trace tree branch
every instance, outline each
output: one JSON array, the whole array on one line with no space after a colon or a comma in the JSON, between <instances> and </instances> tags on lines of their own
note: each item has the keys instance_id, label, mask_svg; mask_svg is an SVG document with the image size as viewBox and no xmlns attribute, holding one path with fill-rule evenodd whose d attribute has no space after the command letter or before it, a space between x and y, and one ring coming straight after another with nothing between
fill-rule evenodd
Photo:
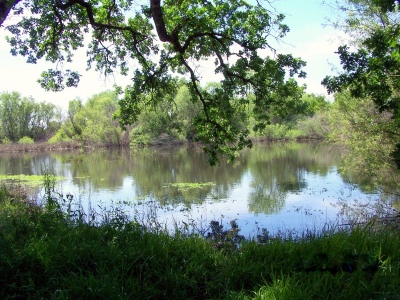
<instances>
[{"instance_id":1,"label":"tree branch","mask_svg":"<svg viewBox=\"0 0 400 300\"><path fill-rule=\"evenodd\" d=\"M140 36L144 39L148 38L149 37L143 35L140 33L136 31L132 30L132 28L128 26L122 26L102 23L95 21L94 17L93 8L91 4L82 0L70 0L64 4L57 4L56 7L64 11L76 4L77 4L84 7L87 13L88 19L89 19L89 23L95 28L111 29L123 31L129 31L132 35L134 37L135 43L139 43L137 39L139 35Z\"/></svg>"},{"instance_id":2,"label":"tree branch","mask_svg":"<svg viewBox=\"0 0 400 300\"><path fill-rule=\"evenodd\" d=\"M178 38L179 28L175 28L175 30L170 35L167 31L163 16L163 14L160 2L162 1L160 0L151 0L150 3L150 9L153 20L156 28L157 34L161 41L163 42L167 42L171 43L174 47L174 50L179 53L183 54L184 52Z\"/></svg>"},{"instance_id":3,"label":"tree branch","mask_svg":"<svg viewBox=\"0 0 400 300\"><path fill-rule=\"evenodd\" d=\"M3 23L7 18L12 8L13 8L22 0L0 0L0 27L1 27Z\"/></svg>"}]
</instances>

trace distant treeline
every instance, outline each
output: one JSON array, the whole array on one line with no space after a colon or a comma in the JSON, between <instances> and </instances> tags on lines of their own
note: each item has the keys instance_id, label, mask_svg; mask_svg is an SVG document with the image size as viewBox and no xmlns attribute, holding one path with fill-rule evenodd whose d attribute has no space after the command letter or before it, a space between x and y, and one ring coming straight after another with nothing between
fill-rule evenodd
<instances>
[{"instance_id":1,"label":"distant treeline","mask_svg":"<svg viewBox=\"0 0 400 300\"><path fill-rule=\"evenodd\" d=\"M192 102L189 90L184 82L179 82L175 93L158 100L156 106L146 107L133 125L123 129L116 118L119 108L117 94L111 91L106 91L93 96L85 102L78 98L70 101L66 113L54 104L43 102L37 102L32 98L23 97L19 92L4 92L0 94L0 139L3 144L19 142L47 142L51 143L64 142L78 142L84 144L121 145L138 144L144 145L161 142L195 141L198 133L193 121L201 111L201 104ZM309 120L331 105L324 96L319 96L312 94L304 94L302 98L287 109L284 115L271 112L264 112L272 116L270 124L253 130L257 123L251 107L235 120L249 129L250 136L271 139L306 137L322 138L326 135L326 125L322 126L310 124ZM205 88L211 89L219 84L213 83Z\"/></svg>"}]
</instances>

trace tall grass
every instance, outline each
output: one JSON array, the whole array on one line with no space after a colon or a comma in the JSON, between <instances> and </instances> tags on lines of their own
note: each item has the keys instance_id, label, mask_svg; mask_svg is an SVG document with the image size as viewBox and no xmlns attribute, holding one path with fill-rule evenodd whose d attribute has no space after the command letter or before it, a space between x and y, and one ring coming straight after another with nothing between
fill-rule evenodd
<instances>
[{"instance_id":1,"label":"tall grass","mask_svg":"<svg viewBox=\"0 0 400 300\"><path fill-rule=\"evenodd\" d=\"M57 202L40 207L13 195L5 186L0 189L0 299L7 299L400 299L400 234L396 231L373 227L355 227L350 230L328 230L319 233L306 232L301 236L291 236L269 237L261 243L254 240L241 241L239 248L226 235L219 224L214 223L216 231L208 238L194 234L188 235L178 230L173 235L163 230L153 231L135 222L131 222L120 212L103 217L94 222L63 209L59 194L54 194L51 189L51 178L48 178L45 196L48 200Z\"/></svg>"}]
</instances>

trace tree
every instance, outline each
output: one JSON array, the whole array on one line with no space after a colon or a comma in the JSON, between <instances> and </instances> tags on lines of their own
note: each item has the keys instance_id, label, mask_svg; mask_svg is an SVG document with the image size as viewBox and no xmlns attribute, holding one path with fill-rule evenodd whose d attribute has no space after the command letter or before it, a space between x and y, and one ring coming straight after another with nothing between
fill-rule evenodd
<instances>
[{"instance_id":1,"label":"tree","mask_svg":"<svg viewBox=\"0 0 400 300\"><path fill-rule=\"evenodd\" d=\"M21 95L16 92L10 93L1 93L1 102L0 111L2 131L2 137L5 137L10 140L14 142L19 139L18 126L19 125L18 118L18 112L17 110Z\"/></svg>"},{"instance_id":2,"label":"tree","mask_svg":"<svg viewBox=\"0 0 400 300\"><path fill-rule=\"evenodd\" d=\"M394 158L397 145L399 141L400 117L400 77L398 71L400 67L400 26L399 1L389 0L349 0L345 2L354 10L345 21L344 27L353 39L351 46L345 45L339 47L338 51L343 69L342 73L336 76L327 76L322 82L327 88L330 93L335 93L335 102L330 113L333 130L331 136L335 140L346 146L349 151L345 161L346 168L348 173L355 173L363 179L367 179L374 187L388 185L392 188L398 188L398 173L395 169Z\"/></svg>"},{"instance_id":3,"label":"tree","mask_svg":"<svg viewBox=\"0 0 400 300\"><path fill-rule=\"evenodd\" d=\"M400 28L399 24L400 18L398 1L382 0L370 0L354 1L356 0L347 2L353 4L359 8L360 15L355 15L347 20L347 30L352 31L363 38L355 40L356 51L352 51L350 47L346 45L339 47L338 52L344 72L336 76L326 76L322 83L327 87L329 93L344 91L348 89L353 97L361 98L370 97L374 102L380 111L388 110L394 112L394 116L400 123L400 75L398 71L400 67Z\"/></svg>"},{"instance_id":4,"label":"tree","mask_svg":"<svg viewBox=\"0 0 400 300\"><path fill-rule=\"evenodd\" d=\"M329 108L330 104L326 98L322 95L316 95L312 93L310 94L304 94L301 99L301 103L298 107L297 114L311 117L312 116L316 114L320 110Z\"/></svg>"},{"instance_id":5,"label":"tree","mask_svg":"<svg viewBox=\"0 0 400 300\"><path fill-rule=\"evenodd\" d=\"M95 143L114 145L120 145L121 140L123 133L117 121L112 118L118 107L117 103L118 99L116 94L110 91L106 91L91 97L83 107L76 115L76 119L84 120L84 125L82 128L82 133L83 137L86 142Z\"/></svg>"},{"instance_id":6,"label":"tree","mask_svg":"<svg viewBox=\"0 0 400 300\"><path fill-rule=\"evenodd\" d=\"M330 133L330 138L344 146L348 151L342 164L341 169L352 181L374 188L378 187L390 189L393 193L393 187L398 186L399 174L393 161L393 152L395 149L398 138L397 132L398 128L390 112L381 112L373 105L373 101L369 98L353 98L348 91L335 94L335 100L331 107L329 114L332 130Z\"/></svg>"},{"instance_id":7,"label":"tree","mask_svg":"<svg viewBox=\"0 0 400 300\"><path fill-rule=\"evenodd\" d=\"M35 105L31 121L30 122L31 130L34 140L45 139L47 134L53 133L59 128L57 128L61 123L60 121L56 121L57 113L59 113L55 105L50 103L40 102Z\"/></svg>"},{"instance_id":8,"label":"tree","mask_svg":"<svg viewBox=\"0 0 400 300\"><path fill-rule=\"evenodd\" d=\"M72 137L76 136L81 137L84 124L83 125L83 120L79 120L78 118L75 118L82 109L83 107L82 100L80 99L74 99L69 102L68 107L68 114L67 121L68 119L68 124L70 124L71 129L67 130L71 136Z\"/></svg>"},{"instance_id":9,"label":"tree","mask_svg":"<svg viewBox=\"0 0 400 300\"><path fill-rule=\"evenodd\" d=\"M84 143L89 144L121 145L124 133L118 123L113 117L118 108L117 104L118 100L117 95L111 91L107 91L91 96L84 105L80 99L75 99L70 101L68 107L68 117L66 121L51 140L51 142L58 142L74 140L78 140Z\"/></svg>"},{"instance_id":10,"label":"tree","mask_svg":"<svg viewBox=\"0 0 400 300\"><path fill-rule=\"evenodd\" d=\"M0 26L1 26L8 16L12 8L16 6L21 0L0 0Z\"/></svg>"},{"instance_id":11,"label":"tree","mask_svg":"<svg viewBox=\"0 0 400 300\"><path fill-rule=\"evenodd\" d=\"M251 142L247 137L248 131L234 126L231 118L248 105L247 94L253 92L256 114L261 122L268 122L264 110L278 100L273 95L280 91L293 91L293 82L289 82L286 75L304 77L305 73L300 70L306 63L290 55L276 54L270 40L283 38L289 28L283 24L284 15L276 14L259 4L251 5L242 0L164 0L151 0L140 6L135 1L35 0L23 2L12 0L1 0L3 4L1 25L7 15L12 14L21 17L18 22L6 26L12 35L8 39L13 54L26 56L29 63L33 63L42 58L61 66L66 62L72 61L75 50L85 45L84 39L91 35L87 52L89 68L93 66L107 76L119 68L122 74L129 75L133 66L133 83L124 89L124 95L119 103L120 107L118 115L121 125L133 124L142 110L154 107L164 94L169 94L175 89L176 81L175 75L185 76L189 81L188 86L193 102L201 102L202 112L196 119L194 124L201 133L198 137L204 142L212 163L218 162L218 153L226 154L233 159L236 151L246 146L251 146ZM79 84L80 75L74 71L60 68L43 72L40 84L46 89L55 91ZM221 75L221 89L216 93L210 93L200 86L201 75L197 71L197 66L205 59L215 60L214 72ZM284 102L286 98L281 98L278 103ZM11 13L6 9L12 5ZM162 44L156 40L155 32ZM268 57L265 52L273 53Z\"/></svg>"},{"instance_id":12,"label":"tree","mask_svg":"<svg viewBox=\"0 0 400 300\"><path fill-rule=\"evenodd\" d=\"M196 139L197 133L196 129L194 125L194 121L196 117L201 111L201 104L198 102L193 102L190 92L185 82L182 82L178 87L177 93L174 99L176 109L174 117L179 120L179 124L178 128L181 135L182 133L186 139L190 141L194 141Z\"/></svg>"},{"instance_id":13,"label":"tree","mask_svg":"<svg viewBox=\"0 0 400 300\"><path fill-rule=\"evenodd\" d=\"M164 95L163 99L157 101L157 104L149 109L144 109L138 117L137 122L135 122L134 127L130 134L132 143L145 145L162 142L165 138L169 140L178 138L179 123L183 121L182 119L178 119L175 114L176 108L172 100L174 95Z\"/></svg>"},{"instance_id":14,"label":"tree","mask_svg":"<svg viewBox=\"0 0 400 300\"><path fill-rule=\"evenodd\" d=\"M345 1L337 1L336 9L340 12L334 14L336 20L329 20L335 29L345 32L348 37L348 42L352 45L359 46L378 29L384 28L386 27L399 22L399 16L397 12L396 1L390 0L347 0Z\"/></svg>"},{"instance_id":15,"label":"tree","mask_svg":"<svg viewBox=\"0 0 400 300\"><path fill-rule=\"evenodd\" d=\"M23 97L17 92L13 92L9 93L5 92L0 94L0 119L1 137L6 138L14 142L18 141L21 137L29 137L37 140L45 137L51 129L49 126L55 116L56 108L54 104L42 102L38 103L33 99Z\"/></svg>"}]
</instances>

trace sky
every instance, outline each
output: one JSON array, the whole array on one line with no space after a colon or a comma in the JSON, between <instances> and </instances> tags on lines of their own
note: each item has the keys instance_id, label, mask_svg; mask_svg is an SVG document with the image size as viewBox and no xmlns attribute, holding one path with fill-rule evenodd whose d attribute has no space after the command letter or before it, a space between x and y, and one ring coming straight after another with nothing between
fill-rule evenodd
<instances>
[{"instance_id":1,"label":"sky","mask_svg":"<svg viewBox=\"0 0 400 300\"><path fill-rule=\"evenodd\" d=\"M307 85L307 92L322 95L327 95L326 90L320 83L325 76L336 74L331 67L339 67L339 59L335 52L340 44L339 38L340 34L329 26L324 26L327 17L332 17L332 9L322 4L323 0L273 0L273 6L277 11L286 15L285 23L289 26L290 31L280 44L275 45L278 53L291 54L295 57L299 57L306 61L308 65L303 69L307 74L307 78L298 82ZM41 60L36 64L26 64L26 58L19 56L15 57L10 54L10 47L5 40L7 32L4 28L0 28L0 92L18 91L24 97L30 96L37 101L44 101L53 103L65 109L68 107L68 102L78 97L85 101L92 96L108 89L112 89L114 84L124 86L130 83L130 77L124 77L117 74L112 77L105 78L95 71L86 71L86 63L85 50L76 52L73 64L67 68L78 70L82 76L78 88L66 88L63 92L45 92L36 81L40 76L41 72L53 67L50 63ZM211 80L218 80L211 74L205 74L204 78Z\"/></svg>"}]
</instances>

